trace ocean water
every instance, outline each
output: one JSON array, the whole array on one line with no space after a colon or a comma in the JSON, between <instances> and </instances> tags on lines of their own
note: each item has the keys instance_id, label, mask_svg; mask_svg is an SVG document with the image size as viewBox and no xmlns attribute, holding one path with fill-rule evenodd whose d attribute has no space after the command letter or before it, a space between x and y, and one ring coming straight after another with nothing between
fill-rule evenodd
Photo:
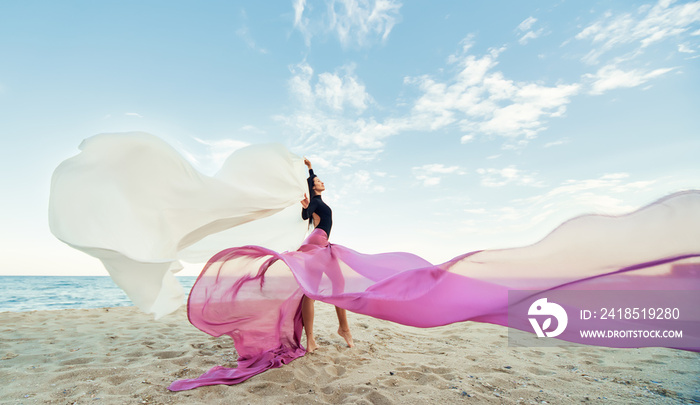
<instances>
[{"instance_id":1,"label":"ocean water","mask_svg":"<svg viewBox=\"0 0 700 405\"><path fill-rule=\"evenodd\" d=\"M126 306L133 305L124 292L113 282L109 276L0 276L0 312L9 311L18 312L22 311L68 309L75 308L92 308ZM177 277L188 294L197 277Z\"/></svg>"}]
</instances>

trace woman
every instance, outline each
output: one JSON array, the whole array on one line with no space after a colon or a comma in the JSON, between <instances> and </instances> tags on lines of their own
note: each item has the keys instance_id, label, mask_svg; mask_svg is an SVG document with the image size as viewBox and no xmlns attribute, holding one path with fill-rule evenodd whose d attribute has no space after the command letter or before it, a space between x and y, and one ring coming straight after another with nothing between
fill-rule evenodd
<instances>
[{"instance_id":1,"label":"woman","mask_svg":"<svg viewBox=\"0 0 700 405\"><path fill-rule=\"evenodd\" d=\"M311 222L315 227L315 232L319 233L321 232L325 233L326 243L329 236L332 225L332 211L328 205L322 200L321 193L326 189L324 183L314 174L311 163L308 159L304 158L304 162L309 171L309 176L307 180L311 201L305 193L304 198L301 202L302 208L302 218ZM305 295L302 301L302 315L307 342L306 351L312 354L317 348L317 344L315 340L313 331L314 313L314 305L315 301ZM348 347L354 347L354 345L347 318L347 311L336 306L336 312L339 323L338 334L345 339Z\"/></svg>"}]
</instances>

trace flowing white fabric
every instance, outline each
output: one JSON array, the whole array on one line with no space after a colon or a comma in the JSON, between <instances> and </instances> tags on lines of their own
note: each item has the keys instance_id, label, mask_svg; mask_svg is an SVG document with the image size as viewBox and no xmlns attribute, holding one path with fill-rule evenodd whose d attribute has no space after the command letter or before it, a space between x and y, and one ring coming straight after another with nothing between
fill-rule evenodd
<instances>
[{"instance_id":1,"label":"flowing white fabric","mask_svg":"<svg viewBox=\"0 0 700 405\"><path fill-rule=\"evenodd\" d=\"M114 281L140 309L159 318L177 309L184 303L184 291L173 274L182 268L179 260L203 262L222 249L240 244L255 244L279 251L296 249L302 242L307 230L307 223L301 219L299 202L306 191L306 171L302 159L278 144L255 145L239 149L231 155L217 174L212 177L199 173L170 146L155 136L140 132L96 135L82 141L79 154L62 162L55 170L52 179L49 206L49 222L52 233L66 244L100 259Z\"/></svg>"}]
</instances>

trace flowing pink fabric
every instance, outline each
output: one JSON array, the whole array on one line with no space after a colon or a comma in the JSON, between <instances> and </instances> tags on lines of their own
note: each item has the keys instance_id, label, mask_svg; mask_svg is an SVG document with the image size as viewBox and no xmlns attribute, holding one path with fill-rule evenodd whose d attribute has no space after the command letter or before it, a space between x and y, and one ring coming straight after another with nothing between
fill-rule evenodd
<instances>
[{"instance_id":1,"label":"flowing pink fabric","mask_svg":"<svg viewBox=\"0 0 700 405\"><path fill-rule=\"evenodd\" d=\"M279 367L305 354L300 342L302 323L300 305L303 295L358 313L417 327L434 327L462 321L484 322L526 330L527 324L508 324L508 291L522 289L537 291L574 289L589 290L700 290L700 191L688 191L672 195L633 213L617 217L590 215L575 218L563 224L537 244L521 248L470 252L439 265L433 265L418 256L408 253L363 254L340 245L330 244L324 231L316 228L297 251L279 253L258 246L246 246L224 250L211 258L191 290L188 303L189 320L199 329L214 336L228 335L233 338L239 357L238 368L214 367L199 378L175 381L169 388L176 391L216 384L237 384L267 369Z\"/></svg>"}]
</instances>

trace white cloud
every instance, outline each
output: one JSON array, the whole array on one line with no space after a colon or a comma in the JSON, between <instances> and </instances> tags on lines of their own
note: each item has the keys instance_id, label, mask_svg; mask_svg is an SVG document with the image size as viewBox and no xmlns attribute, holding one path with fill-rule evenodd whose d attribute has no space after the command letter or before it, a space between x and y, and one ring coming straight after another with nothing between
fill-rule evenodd
<instances>
[{"instance_id":1,"label":"white cloud","mask_svg":"<svg viewBox=\"0 0 700 405\"><path fill-rule=\"evenodd\" d=\"M464 143L468 143L474 140L475 136L472 134L468 134L470 135L465 135L460 138L460 142L464 144Z\"/></svg>"},{"instance_id":2,"label":"white cloud","mask_svg":"<svg viewBox=\"0 0 700 405\"><path fill-rule=\"evenodd\" d=\"M679 44L678 47L678 52L685 53L695 53L695 50L691 49L687 44Z\"/></svg>"},{"instance_id":3,"label":"white cloud","mask_svg":"<svg viewBox=\"0 0 700 405\"><path fill-rule=\"evenodd\" d=\"M608 65L601 68L594 74L585 74L583 77L592 81L589 94L600 95L607 91L618 88L629 88L638 86L643 84L654 78L658 77L673 70L673 68L661 68L649 71L645 71L638 69L624 71L613 65Z\"/></svg>"},{"instance_id":4,"label":"white cloud","mask_svg":"<svg viewBox=\"0 0 700 405\"><path fill-rule=\"evenodd\" d=\"M327 159L336 162L330 169L337 171L359 161L372 160L382 149L384 139L399 132L400 128L393 121L379 122L372 116L364 116L365 112L374 102L364 85L354 74L351 67L345 67L334 73L326 72L316 75L311 67L304 62L291 68L292 76L289 82L290 92L294 100L295 109L290 115L281 115L274 117L293 131L300 144L296 147L301 150L318 149Z\"/></svg>"},{"instance_id":5,"label":"white cloud","mask_svg":"<svg viewBox=\"0 0 700 405\"><path fill-rule=\"evenodd\" d=\"M132 112L128 112L124 114L127 116L132 116L140 118L143 118L143 116L137 113Z\"/></svg>"},{"instance_id":6,"label":"white cloud","mask_svg":"<svg viewBox=\"0 0 700 405\"><path fill-rule=\"evenodd\" d=\"M342 112L347 107L351 107L358 113L362 113L372 101L372 97L367 92L364 86L352 72L352 66L344 68L345 74L324 72L317 76L315 85L311 84L314 80L314 71L308 63L304 62L291 68L293 75L290 81L290 87L293 95L300 102L304 108L314 108L327 109L337 112Z\"/></svg>"},{"instance_id":7,"label":"white cloud","mask_svg":"<svg viewBox=\"0 0 700 405\"><path fill-rule=\"evenodd\" d=\"M320 168L324 169L323 172L328 172L325 169L331 168L332 164L329 160L325 159L323 155L317 154L314 150L309 154L304 154L304 157L308 158L312 163L315 168Z\"/></svg>"},{"instance_id":8,"label":"white cloud","mask_svg":"<svg viewBox=\"0 0 700 405\"><path fill-rule=\"evenodd\" d=\"M524 198L507 199L501 196L502 205L484 201L470 201L462 209L468 219L474 221L472 230L478 230L480 237L486 237L490 234L498 237L497 245L503 247L514 242L518 245L535 242L550 232L554 227L575 216L588 213L598 213L608 215L618 215L633 211L657 196L652 187L658 181L630 181L630 176L626 173L610 173L592 179L568 180L553 187L547 187L544 192ZM506 234L516 239L503 239ZM510 195L522 195L522 191ZM540 190L535 187L528 190Z\"/></svg>"},{"instance_id":9,"label":"white cloud","mask_svg":"<svg viewBox=\"0 0 700 405\"><path fill-rule=\"evenodd\" d=\"M596 96L612 89L642 86L674 69L667 67L652 69L623 67L623 60L619 58L591 73L583 75L578 83L557 82L549 84L533 80L516 81L498 70L499 58L507 47L496 47L481 55L471 53L475 36L469 35L461 41L458 51L447 58L448 66L437 73L404 78L404 85L419 91L413 99L404 99L401 105L410 107L408 112L387 117L375 116L380 111L364 84L354 73L352 65L339 68L334 72L316 73L308 63L304 62L292 67L292 76L288 83L295 107L292 113L275 117L289 128L299 142L297 149L320 148L337 171L361 161L373 160L381 152L388 137L409 131L433 132L452 128L460 130L461 143L468 143L479 137L502 137L505 141L502 149L521 149L546 129L550 120L564 116L571 99L585 91ZM631 28L614 27L619 18L608 13L604 18L585 28L577 36L580 40L589 39L597 44L618 44L613 35L618 29L628 33ZM394 2L335 2L328 15L345 10L348 14L366 12L374 7L380 15ZM295 3L295 25L301 30L308 29L320 4L300 0ZM518 173L523 178L509 179L508 170L499 173L489 172L485 183L492 185L503 183L542 185L524 173ZM519 25L518 31L528 33L536 27L538 20L531 16ZM651 11L642 9L634 20L636 25L644 24L638 20L653 20ZM425 184L439 184L440 177L428 176L421 180ZM654 8L666 10L665 19L675 6L660 4ZM565 139L544 144L546 148L564 144ZM637 35L640 44L643 38Z\"/></svg>"},{"instance_id":10,"label":"white cloud","mask_svg":"<svg viewBox=\"0 0 700 405\"><path fill-rule=\"evenodd\" d=\"M359 170L343 176L343 190L341 190L341 195L354 194L362 192L380 193L385 191L385 186L377 185L369 172L365 170Z\"/></svg>"},{"instance_id":11,"label":"white cloud","mask_svg":"<svg viewBox=\"0 0 700 405\"><path fill-rule=\"evenodd\" d=\"M365 86L358 83L357 78L351 75L345 75L341 77L336 74L332 74L326 72L319 75L315 89L316 97L333 109L338 111L342 110L345 105L348 105L360 112L364 111L371 100L371 98L365 90Z\"/></svg>"},{"instance_id":12,"label":"white cloud","mask_svg":"<svg viewBox=\"0 0 700 405\"><path fill-rule=\"evenodd\" d=\"M537 20L537 19L531 16L530 16L518 25L518 29L521 31L528 31Z\"/></svg>"},{"instance_id":13,"label":"white cloud","mask_svg":"<svg viewBox=\"0 0 700 405\"><path fill-rule=\"evenodd\" d=\"M452 64L460 62L464 54L465 56L474 45L474 34L470 34L460 41L461 49L456 53L449 56L447 60L449 64Z\"/></svg>"},{"instance_id":14,"label":"white cloud","mask_svg":"<svg viewBox=\"0 0 700 405\"><path fill-rule=\"evenodd\" d=\"M306 0L297 0L293 3L294 13L294 27L300 31L305 39L307 46L310 45L310 41L312 35L309 29L309 25L310 21L309 18L305 18L303 14L306 7Z\"/></svg>"},{"instance_id":15,"label":"white cloud","mask_svg":"<svg viewBox=\"0 0 700 405\"><path fill-rule=\"evenodd\" d=\"M465 174L465 171L458 166L446 166L442 164L427 164L422 166L412 168L412 172L417 180L423 182L423 186L433 186L439 184L444 176L450 174Z\"/></svg>"},{"instance_id":16,"label":"white cloud","mask_svg":"<svg viewBox=\"0 0 700 405\"><path fill-rule=\"evenodd\" d=\"M245 125L239 129L241 130L241 131L253 133L263 134L266 132L265 131L253 125Z\"/></svg>"},{"instance_id":17,"label":"white cloud","mask_svg":"<svg viewBox=\"0 0 700 405\"><path fill-rule=\"evenodd\" d=\"M526 45L529 40L538 38L542 33L544 29L540 29L536 31L529 31L522 36L518 41L521 45Z\"/></svg>"},{"instance_id":18,"label":"white cloud","mask_svg":"<svg viewBox=\"0 0 700 405\"><path fill-rule=\"evenodd\" d=\"M335 72L316 73L308 63L304 62L291 67L292 76L289 81L289 88L294 101L295 110L290 114L277 116L300 140L299 149L317 148L323 144L325 156L338 164L335 170L359 161L372 160L381 152L386 138L408 131L438 131L454 124L462 131L461 142L467 143L482 135L502 136L508 139L507 148L519 148L525 145L546 127L548 119L563 116L570 99L580 91L580 84L560 84L549 86L533 82L518 82L506 78L502 72L496 71L497 58L506 48L494 48L481 57L465 53L471 48L472 36L462 40L460 52L450 56L448 60L458 68L444 80L428 75L404 78L404 84L416 86L420 93L413 101L409 101L410 111L406 114L385 118L375 118L372 114L375 102L360 79L354 74L352 66L344 67ZM423 182L435 184L440 181L433 176Z\"/></svg>"},{"instance_id":19,"label":"white cloud","mask_svg":"<svg viewBox=\"0 0 700 405\"><path fill-rule=\"evenodd\" d=\"M553 146L558 146L569 143L571 139L565 138L559 140L546 143L543 147L546 148L555 147Z\"/></svg>"},{"instance_id":20,"label":"white cloud","mask_svg":"<svg viewBox=\"0 0 700 405\"><path fill-rule=\"evenodd\" d=\"M327 0L323 3L319 2L308 3L304 0L298 0L293 4L294 12L294 27L302 33L308 46L313 36L330 32L334 32L343 46L365 46L377 40L386 41L393 27L399 22L401 3L391 0Z\"/></svg>"},{"instance_id":21,"label":"white cloud","mask_svg":"<svg viewBox=\"0 0 700 405\"><path fill-rule=\"evenodd\" d=\"M456 122L465 134L462 139L468 142L473 134L497 135L512 138L533 139L538 132L546 129L546 118L563 116L571 97L577 94L581 87L577 84L561 84L551 87L532 82L518 82L508 79L500 72L494 70L498 63L497 58L504 48L490 50L488 54L478 58L473 55L451 55L450 60L458 64L460 69L453 77L446 81L440 81L428 75L415 78L406 78L404 83L417 84L423 94L415 101L411 114L411 125L424 130L438 130Z\"/></svg>"},{"instance_id":22,"label":"white cloud","mask_svg":"<svg viewBox=\"0 0 700 405\"><path fill-rule=\"evenodd\" d=\"M544 183L536 179L535 174L528 173L522 170L518 169L515 166L511 165L502 169L486 168L480 168L475 171L482 176L481 181L481 185L488 187L501 187L509 184L513 184L521 186L529 186L540 187L544 186Z\"/></svg>"},{"instance_id":23,"label":"white cloud","mask_svg":"<svg viewBox=\"0 0 700 405\"><path fill-rule=\"evenodd\" d=\"M537 19L531 16L530 16L518 25L518 30L525 33L519 38L518 42L522 45L525 45L529 40L538 38L542 33L544 29L532 30L531 29Z\"/></svg>"},{"instance_id":24,"label":"white cloud","mask_svg":"<svg viewBox=\"0 0 700 405\"><path fill-rule=\"evenodd\" d=\"M674 1L660 0L654 7L645 6L639 7L636 14L627 13L613 16L612 13L606 13L603 18L586 27L576 35L576 39L583 40L589 40L598 47L591 50L584 58L585 62L595 64L602 55L615 48L619 48L626 45L633 45L638 53L651 45L673 37L682 37L692 26L700 21L700 2L683 3L674 5Z\"/></svg>"},{"instance_id":25,"label":"white cloud","mask_svg":"<svg viewBox=\"0 0 700 405\"><path fill-rule=\"evenodd\" d=\"M542 195L525 199L524 201L541 204L546 202L552 198L564 195L574 195L581 194L598 189L608 190L621 185L623 180L628 178L630 174L624 173L612 173L603 175L596 179L574 180L573 179L564 181L558 186L554 188Z\"/></svg>"},{"instance_id":26,"label":"white cloud","mask_svg":"<svg viewBox=\"0 0 700 405\"><path fill-rule=\"evenodd\" d=\"M596 179L574 180L568 180L556 187L543 194L517 201L528 204L532 207L547 208L558 204L564 200L569 205L586 206L607 214L619 214L629 212L637 207L624 204L623 199L614 195L619 194L627 194L649 190L649 187L656 183L656 181L640 181L628 182L629 173L611 173L603 175Z\"/></svg>"}]
</instances>

